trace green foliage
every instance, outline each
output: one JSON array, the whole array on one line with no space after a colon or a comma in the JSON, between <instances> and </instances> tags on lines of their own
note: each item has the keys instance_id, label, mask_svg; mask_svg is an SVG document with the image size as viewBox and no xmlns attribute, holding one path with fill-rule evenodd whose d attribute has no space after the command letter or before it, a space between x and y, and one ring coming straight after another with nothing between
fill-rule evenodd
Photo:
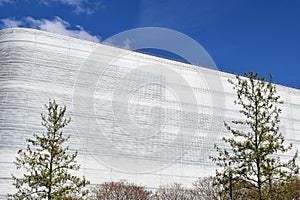
<instances>
[{"instance_id":1,"label":"green foliage","mask_svg":"<svg viewBox=\"0 0 300 200\"><path fill-rule=\"evenodd\" d=\"M236 75L236 81L227 80L232 84L238 98L233 102L240 108L239 112L245 117L237 120L233 120L230 125L225 122L226 129L232 134L232 137L222 138L228 148L221 148L216 145L214 146L219 156L210 158L222 169L216 171L217 180L215 184L221 184L226 195L227 199L274 199L275 195L279 195L283 196L288 193L288 189L275 187L275 185L288 183L298 172L299 168L296 163L298 152L296 152L292 159L286 162L282 162L276 153L286 153L292 149L292 144L285 145L283 136L280 132L279 127L281 109L278 106L283 103L280 98L276 93L276 88L272 81L272 77L270 74L270 81L266 82L264 77L258 77L258 74L253 72L245 73L246 79ZM232 195L228 194L232 190Z\"/></svg>"},{"instance_id":2,"label":"green foliage","mask_svg":"<svg viewBox=\"0 0 300 200\"><path fill-rule=\"evenodd\" d=\"M46 128L46 132L41 134L34 134L32 139L28 139L26 140L28 144L26 150L19 150L15 163L18 170L22 170L25 172L21 178L12 175L17 192L13 195L9 195L9 199L26 199L30 200L39 199L37 200L45 199L49 200L58 199L69 199L74 196L82 198L86 195L87 191L83 189L89 182L83 177L82 179L70 173L70 171L75 171L79 170L80 166L75 160L77 156L77 152L73 153L69 153L69 147L64 145L71 136L64 136L62 130L65 127L70 123L70 118L66 119L64 116L66 111L66 107L59 107L56 102L50 100L48 105L44 105L49 113L47 115L41 114L42 122L41 124Z\"/></svg>"},{"instance_id":3,"label":"green foliage","mask_svg":"<svg viewBox=\"0 0 300 200\"><path fill-rule=\"evenodd\" d=\"M294 200L299 200L300 198L300 181L298 177L294 177L290 179L290 180L282 182L274 182L273 186L272 187L272 199L281 200L289 200L293 199ZM265 190L265 188L262 189Z\"/></svg>"}]
</instances>

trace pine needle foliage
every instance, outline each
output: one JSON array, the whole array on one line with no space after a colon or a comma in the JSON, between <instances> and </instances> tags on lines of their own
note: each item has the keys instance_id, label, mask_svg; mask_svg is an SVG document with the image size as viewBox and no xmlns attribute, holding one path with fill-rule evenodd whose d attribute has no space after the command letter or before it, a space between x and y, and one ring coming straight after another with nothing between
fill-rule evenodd
<instances>
[{"instance_id":1,"label":"pine needle foliage","mask_svg":"<svg viewBox=\"0 0 300 200\"><path fill-rule=\"evenodd\" d=\"M13 175L14 185L17 190L15 194L8 195L9 199L35 200L48 199L46 200L65 199L69 197L78 197L78 199L82 199L86 196L87 192L84 188L89 182L84 178L79 178L71 173L79 170L80 166L76 161L77 151L73 153L69 150L69 146L64 145L69 140L70 136L65 136L61 130L70 123L71 118L65 118L66 106L61 107L54 101L49 100L49 104L44 106L48 111L47 115L41 113L42 123L46 130L44 133L38 134L34 133L32 138L26 140L27 144L27 148L24 150L22 149L18 151L18 156L15 162L16 168L24 173L22 177L17 177Z\"/></svg>"},{"instance_id":2,"label":"pine needle foliage","mask_svg":"<svg viewBox=\"0 0 300 200\"><path fill-rule=\"evenodd\" d=\"M296 163L298 152L296 151L292 159L283 163L277 153L282 154L292 150L292 144L286 144L285 139L279 128L281 110L279 106L283 103L277 94L276 87L272 82L272 75L267 82L264 77L259 77L257 73L251 71L246 73L244 78L237 75L235 80L228 80L236 92L237 98L233 103L240 108L241 118L231 121L231 123L224 122L226 128L231 133L231 137L223 137L223 143L228 146L223 148L217 145L214 145L218 156L210 158L221 168L216 171L216 184L222 185L223 193L227 193L227 199L257 199L261 200L272 199L284 199L289 191L283 187L278 187L278 185L287 183L294 180L295 175L299 173L299 167Z\"/></svg>"}]
</instances>

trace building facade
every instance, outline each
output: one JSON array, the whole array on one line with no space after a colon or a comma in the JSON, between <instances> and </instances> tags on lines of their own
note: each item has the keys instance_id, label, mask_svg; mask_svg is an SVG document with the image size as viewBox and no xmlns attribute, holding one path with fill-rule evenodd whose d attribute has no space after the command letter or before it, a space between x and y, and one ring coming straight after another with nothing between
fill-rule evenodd
<instances>
[{"instance_id":1,"label":"building facade","mask_svg":"<svg viewBox=\"0 0 300 200\"><path fill-rule=\"evenodd\" d=\"M235 75L136 52L33 29L15 28L0 31L0 188L0 197L4 198L8 192L13 192L11 174L18 174L13 163L19 149L27 147L25 142L34 132L42 133L40 113L45 111L44 106L50 99L54 99L61 105L67 105L67 115L73 119L63 132L71 137L68 144L72 152L78 150L78 161L81 165L80 174L85 176L94 184L110 181L126 180L152 188L175 182L190 185L199 177L213 175L216 168L207 156L214 154L213 143L219 143L221 137L228 135L223 125L224 121L230 121L241 117L233 103L236 95L227 81ZM300 90L277 85L278 92L284 102L282 106L281 129L288 142L292 142L297 150L300 146ZM292 153L282 158L290 158Z\"/></svg>"}]
</instances>

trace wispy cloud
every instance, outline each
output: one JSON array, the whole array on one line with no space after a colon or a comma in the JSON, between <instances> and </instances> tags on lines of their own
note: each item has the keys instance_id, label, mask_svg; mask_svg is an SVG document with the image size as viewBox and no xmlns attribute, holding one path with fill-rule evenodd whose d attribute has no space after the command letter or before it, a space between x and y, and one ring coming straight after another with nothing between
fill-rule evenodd
<instances>
[{"instance_id":1,"label":"wispy cloud","mask_svg":"<svg viewBox=\"0 0 300 200\"><path fill-rule=\"evenodd\" d=\"M65 5L71 7L76 14L92 14L98 10L101 9L105 8L105 5L101 2L103 1L95 0L33 0L35 1L46 6L52 6L52 4L57 3ZM32 1L24 0L0 0L0 6L7 4L9 4L16 3L21 1L23 2L32 3Z\"/></svg>"},{"instance_id":2,"label":"wispy cloud","mask_svg":"<svg viewBox=\"0 0 300 200\"><path fill-rule=\"evenodd\" d=\"M82 27L78 25L77 24L75 29L71 29L71 25L66 21L58 17L56 17L52 20L46 19L35 19L31 17L25 17L20 20L12 19L13 18L0 19L3 24L2 28L21 27L25 27L34 28L46 31L60 34L78 38L85 40L96 42L100 42L100 36L96 35L93 35L88 32Z\"/></svg>"},{"instance_id":3,"label":"wispy cloud","mask_svg":"<svg viewBox=\"0 0 300 200\"><path fill-rule=\"evenodd\" d=\"M0 6L4 5L5 4L12 3L16 2L13 0L0 0Z\"/></svg>"},{"instance_id":4,"label":"wispy cloud","mask_svg":"<svg viewBox=\"0 0 300 200\"><path fill-rule=\"evenodd\" d=\"M3 28L18 27L22 25L21 21L16 20L12 18L8 18L4 19L1 19L1 21L3 24Z\"/></svg>"},{"instance_id":5,"label":"wispy cloud","mask_svg":"<svg viewBox=\"0 0 300 200\"><path fill-rule=\"evenodd\" d=\"M101 8L105 8L101 1L91 0L47 0L45 1L52 2L58 2L69 6L74 8L74 12L78 14L82 14L80 13L87 14L92 14L97 10Z\"/></svg>"}]
</instances>

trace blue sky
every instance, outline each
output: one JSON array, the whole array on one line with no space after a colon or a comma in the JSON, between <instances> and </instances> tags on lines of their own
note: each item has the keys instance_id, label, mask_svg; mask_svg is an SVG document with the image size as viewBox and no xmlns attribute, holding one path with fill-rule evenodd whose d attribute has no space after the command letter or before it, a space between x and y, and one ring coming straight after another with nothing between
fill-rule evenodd
<instances>
[{"instance_id":1,"label":"blue sky","mask_svg":"<svg viewBox=\"0 0 300 200\"><path fill-rule=\"evenodd\" d=\"M30 27L55 32L94 41L102 41L115 34L129 29L148 26L154 26L168 28L184 33L199 42L211 56L221 71L241 74L251 69L265 76L272 72L275 83L300 88L300 0L229 0L225 1L219 0L187 0L183 1L179 0L134 0L128 1L104 0L100 1L84 0L0 0L0 28L19 26Z\"/></svg>"}]
</instances>

